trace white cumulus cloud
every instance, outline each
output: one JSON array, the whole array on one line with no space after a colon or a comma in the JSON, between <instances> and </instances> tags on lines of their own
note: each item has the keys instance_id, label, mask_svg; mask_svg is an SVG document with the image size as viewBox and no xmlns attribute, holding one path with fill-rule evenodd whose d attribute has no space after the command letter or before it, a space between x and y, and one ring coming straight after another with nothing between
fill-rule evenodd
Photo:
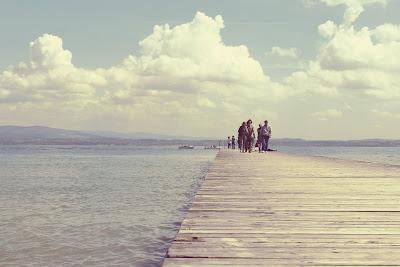
<instances>
[{"instance_id":1,"label":"white cumulus cloud","mask_svg":"<svg viewBox=\"0 0 400 267\"><path fill-rule=\"evenodd\" d=\"M330 96L351 93L355 95L361 95L383 99L400 99L400 79L397 74L400 69L400 62L396 59L400 57L400 25L386 24L380 25L373 29L366 27L358 29L353 25L337 25L330 20L319 26L319 33L324 39L320 47L315 59L311 61L308 68L304 71L294 73L287 79L287 83L298 91L307 91ZM357 1L360 5L376 3L387 3L384 1ZM330 5L343 4L343 1L325 1ZM303 83L303 87L298 85Z\"/></svg>"},{"instance_id":2,"label":"white cumulus cloud","mask_svg":"<svg viewBox=\"0 0 400 267\"><path fill-rule=\"evenodd\" d=\"M72 57L71 52L63 48L61 38L50 34L44 34L30 44L30 60L26 63L21 63L4 71L0 75L0 88L8 92L6 100L3 96L3 101L14 102L45 101L81 99L87 98L95 95L96 87L100 86L105 83L104 77L93 71L81 69L74 67L71 61Z\"/></svg>"},{"instance_id":3,"label":"white cumulus cloud","mask_svg":"<svg viewBox=\"0 0 400 267\"><path fill-rule=\"evenodd\" d=\"M63 43L60 37L48 34L44 34L32 42L30 44L31 51L30 56L31 56L31 60L30 64L33 69L38 68L49 69L61 67L72 67L72 55L70 51L63 49L62 45Z\"/></svg>"},{"instance_id":4,"label":"white cumulus cloud","mask_svg":"<svg viewBox=\"0 0 400 267\"><path fill-rule=\"evenodd\" d=\"M316 0L323 3L329 6L337 6L342 5L346 6L346 10L344 15L343 22L344 25L350 25L357 20L357 19L365 9L365 6L376 4L386 5L389 1L390 0ZM315 2L317 1L312 1Z\"/></svg>"},{"instance_id":5,"label":"white cumulus cloud","mask_svg":"<svg viewBox=\"0 0 400 267\"><path fill-rule=\"evenodd\" d=\"M124 63L126 67L147 76L164 76L205 81L243 83L264 81L266 78L259 62L251 57L246 46L242 45L238 46L229 46L224 44L221 37L221 31L224 27L224 23L221 16L217 16L213 18L206 16L204 13L198 12L192 21L172 28L168 24L154 26L153 33L140 42L141 52L140 56L131 56L126 59Z\"/></svg>"}]
</instances>

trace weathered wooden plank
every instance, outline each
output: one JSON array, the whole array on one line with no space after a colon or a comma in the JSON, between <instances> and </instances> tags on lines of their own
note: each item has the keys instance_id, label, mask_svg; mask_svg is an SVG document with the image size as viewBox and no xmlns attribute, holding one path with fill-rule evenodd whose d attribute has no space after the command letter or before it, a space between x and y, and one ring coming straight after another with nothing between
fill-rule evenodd
<instances>
[{"instance_id":1,"label":"weathered wooden plank","mask_svg":"<svg viewBox=\"0 0 400 267\"><path fill-rule=\"evenodd\" d=\"M180 232L183 233L189 233L194 235L203 234L209 234L222 233L227 234L231 233L252 234L286 234L284 233L307 234L361 234L400 234L400 229L392 227L393 228L361 228L363 227L355 228L346 227L340 228L323 228L325 227L317 228L297 228L293 229L288 227L286 228L281 227L279 228L274 228L262 228L258 229L254 228L250 229L200 229L196 230L186 229L181 229Z\"/></svg>"},{"instance_id":2,"label":"weathered wooden plank","mask_svg":"<svg viewBox=\"0 0 400 267\"><path fill-rule=\"evenodd\" d=\"M340 236L336 235L332 236L316 236L310 237L310 235L282 235L263 237L248 237L250 236L242 237L199 237L193 241L193 237L188 235L186 238L182 235L177 237L172 245L195 243L199 245L220 244L227 244L237 246L276 246L289 245L287 246L296 245L304 246L327 245L333 245L331 244L360 246L367 245L400 245L400 236L391 235L390 237L382 236L375 236L370 235L358 236L353 235L351 236Z\"/></svg>"},{"instance_id":3,"label":"weathered wooden plank","mask_svg":"<svg viewBox=\"0 0 400 267\"><path fill-rule=\"evenodd\" d=\"M168 252L169 257L176 258L183 258L187 257L194 258L242 258L265 259L279 259L283 258L296 259L313 259L336 260L350 257L353 259L363 260L369 258L374 258L378 253L380 259L385 259L398 264L400 261L400 247L389 247L357 248L351 247L347 248L339 247L321 247L317 249L314 247L305 248L307 247L262 247L264 248L256 247L247 248L245 247L212 247L208 246L196 247L179 246L181 247L171 246Z\"/></svg>"},{"instance_id":4,"label":"weathered wooden plank","mask_svg":"<svg viewBox=\"0 0 400 267\"><path fill-rule=\"evenodd\" d=\"M196 267L200 266L202 267L206 266L210 267L231 266L237 267L242 266L259 266L274 267L301 266L324 267L328 266L332 267L339 266L355 267L364 266L400 266L395 260L368 259L359 259L355 260L351 259L324 260L306 259L292 259L288 258L274 259L255 259L249 258L245 259L237 258L222 258L224 259L217 258L166 258L163 266L170 267Z\"/></svg>"},{"instance_id":5,"label":"weathered wooden plank","mask_svg":"<svg viewBox=\"0 0 400 267\"><path fill-rule=\"evenodd\" d=\"M180 230L169 250L163 266L367 266L397 266L400 262L400 168L396 166L318 157L304 157L279 153L261 154L244 154L233 151L221 151L217 156L194 200L193 204L181 226Z\"/></svg>"}]
</instances>

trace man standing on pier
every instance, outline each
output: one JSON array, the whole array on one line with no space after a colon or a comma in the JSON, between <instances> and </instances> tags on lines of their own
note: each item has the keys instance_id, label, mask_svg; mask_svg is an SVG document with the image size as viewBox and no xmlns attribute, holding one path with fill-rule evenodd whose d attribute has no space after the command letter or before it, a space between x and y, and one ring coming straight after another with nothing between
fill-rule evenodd
<instances>
[{"instance_id":1,"label":"man standing on pier","mask_svg":"<svg viewBox=\"0 0 400 267\"><path fill-rule=\"evenodd\" d=\"M268 125L268 121L266 119L264 123L264 124L261 128L262 147L264 152L266 152L268 151L268 146L269 140L271 136L271 132L272 133L270 125Z\"/></svg>"}]
</instances>

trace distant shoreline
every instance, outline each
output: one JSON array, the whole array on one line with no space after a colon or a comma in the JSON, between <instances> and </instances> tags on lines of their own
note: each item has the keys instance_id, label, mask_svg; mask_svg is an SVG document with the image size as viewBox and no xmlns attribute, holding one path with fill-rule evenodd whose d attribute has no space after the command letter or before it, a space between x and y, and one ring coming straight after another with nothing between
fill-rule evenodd
<instances>
[{"instance_id":1,"label":"distant shoreline","mask_svg":"<svg viewBox=\"0 0 400 267\"><path fill-rule=\"evenodd\" d=\"M89 145L112 145L125 146L129 145L158 146L183 145L204 146L214 145L224 147L225 140L182 140L176 139L172 140L168 139L127 139L105 138L95 139L97 138L74 139L68 138L64 139L60 138L54 139L0 139L0 145ZM369 140L330 141L306 140L298 139L294 140L282 139L274 139L270 141L272 147L273 146L304 147L400 147L400 140Z\"/></svg>"}]
</instances>

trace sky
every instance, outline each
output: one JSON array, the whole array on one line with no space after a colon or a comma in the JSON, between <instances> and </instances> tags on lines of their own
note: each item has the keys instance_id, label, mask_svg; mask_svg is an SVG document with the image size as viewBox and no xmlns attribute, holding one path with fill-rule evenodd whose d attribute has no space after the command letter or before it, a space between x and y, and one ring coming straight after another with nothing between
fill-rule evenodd
<instances>
[{"instance_id":1,"label":"sky","mask_svg":"<svg viewBox=\"0 0 400 267\"><path fill-rule=\"evenodd\" d=\"M201 1L183 0L115 1L93 0L80 1L26 0L0 0L0 125L38 125L79 130L131 132L142 132L216 138L235 134L241 122L251 118L256 125L267 119L271 124L274 138L339 139L387 138L400 139L400 18L400 0L207 0Z\"/></svg>"}]
</instances>

